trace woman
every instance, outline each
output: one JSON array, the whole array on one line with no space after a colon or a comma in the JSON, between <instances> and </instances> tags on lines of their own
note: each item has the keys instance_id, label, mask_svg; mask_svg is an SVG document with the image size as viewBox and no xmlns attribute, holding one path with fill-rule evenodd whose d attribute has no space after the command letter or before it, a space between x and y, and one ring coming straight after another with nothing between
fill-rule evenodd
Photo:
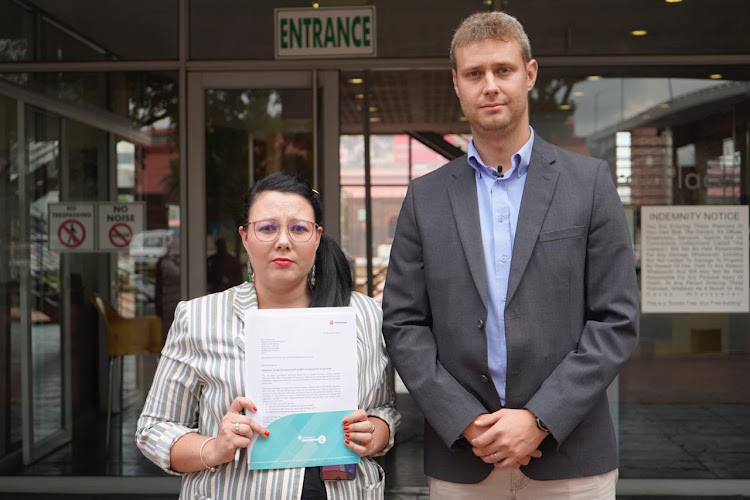
<instances>
[{"instance_id":1,"label":"woman","mask_svg":"<svg viewBox=\"0 0 750 500\"><path fill-rule=\"evenodd\" d=\"M136 437L137 445L148 458L169 473L183 475L181 498L251 499L383 498L384 473L378 465L367 457L384 453L391 447L400 418L395 410L385 371L387 359L381 334L382 310L372 299L352 291L351 274L343 252L321 227L322 210L318 196L303 179L286 173L274 173L258 182L246 195L239 232L248 255L248 270L252 281L222 292L180 303L149 394L139 421ZM253 419L255 405L244 396L244 312L252 308L353 306L357 313L358 400L360 409L350 415L342 425L341 440L362 457L354 480L320 481L318 467L249 471L245 459L234 465L235 451L247 447L254 433L267 437L268 431Z\"/></svg>"}]
</instances>

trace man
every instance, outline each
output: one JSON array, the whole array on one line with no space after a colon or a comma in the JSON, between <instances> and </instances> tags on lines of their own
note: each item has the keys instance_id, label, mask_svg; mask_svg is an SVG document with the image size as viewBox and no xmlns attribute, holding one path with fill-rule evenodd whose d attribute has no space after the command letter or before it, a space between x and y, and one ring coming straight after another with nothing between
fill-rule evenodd
<instances>
[{"instance_id":1,"label":"man","mask_svg":"<svg viewBox=\"0 0 750 500\"><path fill-rule=\"evenodd\" d=\"M392 248L384 298L384 333L392 362L426 418L424 441L425 466L432 498L614 498L618 464L615 437L605 391L636 346L638 334L638 293L628 227L607 163L567 152L535 135L528 118L528 96L537 78L537 62L532 59L528 38L518 20L498 11L469 16L456 31L451 48L454 88L474 136L467 154L412 182L403 203Z\"/></svg>"},{"instance_id":2,"label":"man","mask_svg":"<svg viewBox=\"0 0 750 500\"><path fill-rule=\"evenodd\" d=\"M243 276L242 267L237 257L228 252L225 238L217 238L215 242L216 248L216 252L207 258L207 280L209 293L214 293L219 292L240 284L243 280Z\"/></svg>"}]
</instances>

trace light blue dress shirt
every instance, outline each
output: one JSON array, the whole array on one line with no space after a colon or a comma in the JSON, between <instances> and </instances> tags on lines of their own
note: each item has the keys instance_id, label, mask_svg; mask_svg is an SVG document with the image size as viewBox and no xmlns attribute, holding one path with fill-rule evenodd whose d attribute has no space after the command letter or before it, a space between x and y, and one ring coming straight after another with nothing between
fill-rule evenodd
<instances>
[{"instance_id":1,"label":"light blue dress shirt","mask_svg":"<svg viewBox=\"0 0 750 500\"><path fill-rule=\"evenodd\" d=\"M513 155L511 169L500 178L492 174L497 172L496 166L488 167L479 156L472 139L468 151L468 161L475 171L488 295L488 315L486 326L489 371L503 406L506 401L507 348L506 346L504 314L513 247L518 220L519 212L534 140L534 131L530 128L530 138L518 152Z\"/></svg>"}]
</instances>

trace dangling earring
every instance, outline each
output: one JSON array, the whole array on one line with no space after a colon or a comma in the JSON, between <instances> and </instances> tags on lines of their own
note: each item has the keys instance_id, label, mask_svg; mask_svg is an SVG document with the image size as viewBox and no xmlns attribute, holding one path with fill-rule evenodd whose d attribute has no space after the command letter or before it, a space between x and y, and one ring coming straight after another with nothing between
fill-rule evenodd
<instances>
[{"instance_id":1,"label":"dangling earring","mask_svg":"<svg viewBox=\"0 0 750 500\"><path fill-rule=\"evenodd\" d=\"M247 281L253 283L254 283L254 270L249 259L247 261L247 275L248 273Z\"/></svg>"},{"instance_id":2,"label":"dangling earring","mask_svg":"<svg viewBox=\"0 0 750 500\"><path fill-rule=\"evenodd\" d=\"M314 263L309 274L308 275L308 286L311 291L315 288L317 280L316 277L316 267Z\"/></svg>"}]
</instances>

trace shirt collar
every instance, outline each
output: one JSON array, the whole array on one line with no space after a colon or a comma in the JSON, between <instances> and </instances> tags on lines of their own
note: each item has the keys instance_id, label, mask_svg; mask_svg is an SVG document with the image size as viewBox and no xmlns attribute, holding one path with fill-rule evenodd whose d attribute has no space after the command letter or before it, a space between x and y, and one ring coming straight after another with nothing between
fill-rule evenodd
<instances>
[{"instance_id":1,"label":"shirt collar","mask_svg":"<svg viewBox=\"0 0 750 500\"><path fill-rule=\"evenodd\" d=\"M533 129L530 125L530 136L526 143L512 156L512 164L511 169L505 177L508 178L515 173L519 177L525 175L528 169L530 162L535 134ZM497 169L494 167L489 167L484 163L474 145L473 137L469 145L467 154L469 163L481 177L484 174L489 175Z\"/></svg>"}]
</instances>

